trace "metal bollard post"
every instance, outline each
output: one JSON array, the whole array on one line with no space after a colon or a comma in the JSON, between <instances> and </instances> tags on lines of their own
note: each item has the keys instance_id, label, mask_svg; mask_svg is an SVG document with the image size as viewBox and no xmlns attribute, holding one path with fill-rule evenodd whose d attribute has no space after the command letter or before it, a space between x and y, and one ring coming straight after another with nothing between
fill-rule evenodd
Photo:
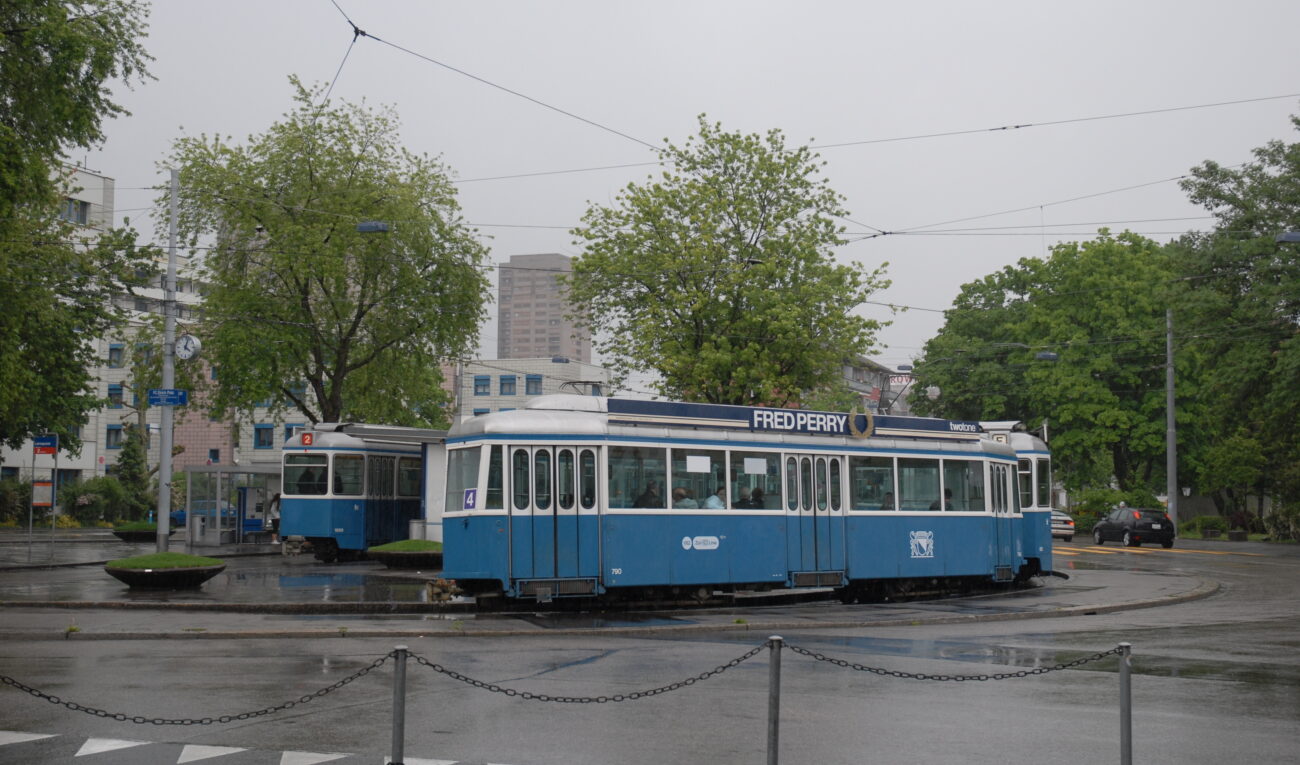
<instances>
[{"instance_id":1,"label":"metal bollard post","mask_svg":"<svg viewBox=\"0 0 1300 765\"><path fill-rule=\"evenodd\" d=\"M393 699L393 717L391 755L390 765L404 765L404 741L405 697L407 646L400 645L395 647L394 653L395 657Z\"/></svg>"},{"instance_id":2,"label":"metal bollard post","mask_svg":"<svg viewBox=\"0 0 1300 765\"><path fill-rule=\"evenodd\" d=\"M1119 644L1120 654L1120 665L1119 669L1121 729L1120 733L1121 759L1122 765L1132 765L1132 710L1131 687L1131 644L1125 642Z\"/></svg>"},{"instance_id":3,"label":"metal bollard post","mask_svg":"<svg viewBox=\"0 0 1300 765\"><path fill-rule=\"evenodd\" d=\"M768 725L767 730L767 765L777 765L779 757L779 718L780 696L780 674L781 652L783 645L783 640L782 636L773 635L768 638L770 653L769 665L770 669Z\"/></svg>"}]
</instances>

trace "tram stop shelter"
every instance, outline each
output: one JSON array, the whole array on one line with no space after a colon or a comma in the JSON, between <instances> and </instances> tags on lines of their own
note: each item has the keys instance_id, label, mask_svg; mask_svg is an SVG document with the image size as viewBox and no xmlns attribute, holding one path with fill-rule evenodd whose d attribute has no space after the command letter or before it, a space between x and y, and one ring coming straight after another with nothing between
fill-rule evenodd
<instances>
[{"instance_id":1,"label":"tram stop shelter","mask_svg":"<svg viewBox=\"0 0 1300 765\"><path fill-rule=\"evenodd\" d=\"M210 546L259 541L270 541L278 515L271 509L271 500L280 493L281 469L280 464L256 464L252 465L193 465L184 467L186 491L184 515L173 511L173 523L186 526L186 544Z\"/></svg>"}]
</instances>

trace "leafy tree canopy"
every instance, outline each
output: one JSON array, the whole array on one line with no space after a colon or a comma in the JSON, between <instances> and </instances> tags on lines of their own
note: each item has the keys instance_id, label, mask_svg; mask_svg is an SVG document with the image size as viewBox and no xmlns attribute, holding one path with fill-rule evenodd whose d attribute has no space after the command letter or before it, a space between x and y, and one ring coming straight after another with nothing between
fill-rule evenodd
<instances>
[{"instance_id":1,"label":"leafy tree canopy","mask_svg":"<svg viewBox=\"0 0 1300 765\"><path fill-rule=\"evenodd\" d=\"M844 360L870 351L880 324L852 313L873 291L888 286L878 271L833 262L832 248L844 242L834 217L844 215L841 198L821 176L823 163L806 147L788 148L780 130L761 135L728 132L700 116L700 132L680 147L669 143L660 151L661 177L625 188L610 206L592 205L574 233L584 249L567 281L569 300L593 331L595 347L604 354L619 385L634 371L656 371L658 393L675 399L716 403L782 405L799 403L807 391L831 390Z\"/></svg>"},{"instance_id":2,"label":"leafy tree canopy","mask_svg":"<svg viewBox=\"0 0 1300 765\"><path fill-rule=\"evenodd\" d=\"M1300 419L1300 243L1280 243L1275 240L1284 231L1300 231L1300 143L1270 142L1254 151L1254 159L1238 167L1224 167L1210 160L1195 168L1182 185L1192 201L1214 214L1217 223L1213 231L1186 236L1174 249L1187 286L1176 309L1186 344L1214 363L1205 376L1207 404L1216 412L1198 446L1205 448L1204 458L1197 462L1199 480L1207 491L1214 487L1226 493L1233 484L1242 490L1246 474L1254 477L1253 494L1271 494L1285 502L1300 504L1300 436L1295 425ZM1214 445L1231 442L1251 446L1241 457L1252 470L1231 463ZM1300 130L1300 118L1292 117L1292 124Z\"/></svg>"},{"instance_id":3,"label":"leafy tree canopy","mask_svg":"<svg viewBox=\"0 0 1300 765\"><path fill-rule=\"evenodd\" d=\"M295 108L263 133L237 145L219 137L182 138L176 142L172 158L181 175L180 230L191 243L214 242L202 276L209 285L202 330L208 360L218 368L213 404L218 412L247 411L259 404L298 410L311 422L349 420L432 427L445 423L439 361L461 357L475 347L478 328L485 315L487 282L482 271L487 251L463 221L447 171L440 163L402 148L394 113L351 104L315 106L321 95L293 80ZM360 234L356 226L365 220L390 223L387 233Z\"/></svg>"},{"instance_id":4,"label":"leafy tree canopy","mask_svg":"<svg viewBox=\"0 0 1300 765\"><path fill-rule=\"evenodd\" d=\"M61 445L75 452L80 448L79 427L102 402L93 392L90 370L98 361L86 339L122 322L110 299L148 277L156 252L138 246L131 231L107 231L97 242L81 240L75 228L57 219L58 202L69 193L68 177L59 164L67 148L88 147L102 139L102 120L124 112L110 97L109 82L145 79L148 57L138 41L145 31L145 9L138 4L109 0L59 3L46 0L10 0L0 5L0 307L0 443L15 448L30 434L58 433Z\"/></svg>"},{"instance_id":5,"label":"leafy tree canopy","mask_svg":"<svg viewBox=\"0 0 1300 765\"><path fill-rule=\"evenodd\" d=\"M1070 487L1105 484L1113 475L1122 490L1149 488L1163 478L1164 438L1164 375L1165 311L1174 271L1157 243L1128 232L1113 236L1104 230L1096 241L1057 245L1048 259L1023 259L1016 265L964 286L939 335L929 341L916 368L914 390L937 385L942 393L934 402L915 397L913 407L918 413L970 419L1018 419L1036 427L1050 416L1053 454ZM1042 351L1057 353L1057 362L1036 360Z\"/></svg>"}]
</instances>

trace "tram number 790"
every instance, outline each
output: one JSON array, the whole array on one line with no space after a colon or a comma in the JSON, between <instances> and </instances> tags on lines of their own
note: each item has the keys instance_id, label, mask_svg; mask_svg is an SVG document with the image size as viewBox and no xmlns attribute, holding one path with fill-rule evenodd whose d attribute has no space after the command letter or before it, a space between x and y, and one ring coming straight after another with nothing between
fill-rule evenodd
<instances>
[{"instance_id":1,"label":"tram number 790","mask_svg":"<svg viewBox=\"0 0 1300 765\"><path fill-rule=\"evenodd\" d=\"M615 576L622 575L624 569L620 568L610 568L610 575Z\"/></svg>"}]
</instances>

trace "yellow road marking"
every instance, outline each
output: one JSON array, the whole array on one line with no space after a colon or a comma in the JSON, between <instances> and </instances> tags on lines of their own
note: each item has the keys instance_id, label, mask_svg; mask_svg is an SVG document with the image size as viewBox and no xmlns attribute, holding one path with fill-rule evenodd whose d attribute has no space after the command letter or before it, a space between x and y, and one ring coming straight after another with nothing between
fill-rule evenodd
<instances>
[{"instance_id":1,"label":"yellow road marking","mask_svg":"<svg viewBox=\"0 0 1300 765\"><path fill-rule=\"evenodd\" d=\"M1164 553L1181 554L1197 554L1227 556L1265 557L1265 554L1231 551L1198 550L1174 547L1166 549L1124 547L1120 546L1114 549L1105 549L1095 545L1090 547L1073 547L1054 550L1058 554L1067 554L1064 550L1073 550L1079 552L1092 552L1102 554L1133 553L1140 554Z\"/></svg>"}]
</instances>

